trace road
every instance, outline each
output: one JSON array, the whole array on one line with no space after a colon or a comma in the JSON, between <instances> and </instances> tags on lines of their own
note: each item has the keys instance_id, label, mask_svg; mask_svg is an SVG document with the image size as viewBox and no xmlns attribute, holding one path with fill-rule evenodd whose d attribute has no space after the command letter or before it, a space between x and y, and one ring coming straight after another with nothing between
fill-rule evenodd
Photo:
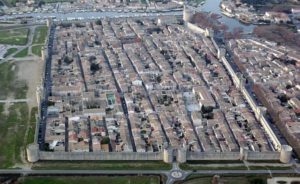
<instances>
[{"instance_id":1,"label":"road","mask_svg":"<svg viewBox=\"0 0 300 184\"><path fill-rule=\"evenodd\" d=\"M10 99L8 100L0 100L0 103L14 103L27 102L30 100L28 99Z\"/></svg>"},{"instance_id":2,"label":"road","mask_svg":"<svg viewBox=\"0 0 300 184\"><path fill-rule=\"evenodd\" d=\"M38 60L39 58L39 57L32 54L31 49L32 44L35 31L36 27L38 27L37 25L33 24L31 26L25 25L21 28L28 27L29 31L27 41L28 42L24 45L9 45L8 48L17 48L17 51L12 54L8 56L4 59L0 61L0 64L11 60L12 58L15 61L19 61L34 60ZM13 57L15 56L15 54L28 47L29 48L28 51L28 55L25 57L17 58Z\"/></svg>"},{"instance_id":3,"label":"road","mask_svg":"<svg viewBox=\"0 0 300 184\"><path fill-rule=\"evenodd\" d=\"M39 117L41 118L39 122L38 130L39 132L38 137L38 141L40 148L40 149L44 149L45 132L46 128L47 106L48 107L47 102L48 104L48 96L50 95L51 91L51 67L52 53L52 49L54 38L54 34L55 30L54 26L50 26L50 30L48 33L48 38L46 46L47 47L48 53L46 56L44 68L43 81L43 88L44 92L41 94L40 113Z\"/></svg>"},{"instance_id":4,"label":"road","mask_svg":"<svg viewBox=\"0 0 300 184\"><path fill-rule=\"evenodd\" d=\"M300 169L278 170L208 170L186 171L181 170L178 166L177 163L173 163L173 167L170 171L164 170L42 170L20 169L0 169L0 176L3 175L13 174L16 175L18 174L23 175L45 175L49 176L54 175L108 175L164 175L167 177L166 184L171 184L175 182L175 181L184 180L188 175L193 174L205 175L210 174L208 175L219 174L238 174L242 175L253 174L266 174L270 175L275 174L300 174Z\"/></svg>"}]
</instances>

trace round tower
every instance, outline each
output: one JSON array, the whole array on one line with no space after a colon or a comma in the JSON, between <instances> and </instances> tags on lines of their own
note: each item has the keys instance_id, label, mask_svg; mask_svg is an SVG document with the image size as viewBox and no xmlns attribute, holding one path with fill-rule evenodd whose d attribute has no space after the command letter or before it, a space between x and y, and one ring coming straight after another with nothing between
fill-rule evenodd
<instances>
[{"instance_id":1,"label":"round tower","mask_svg":"<svg viewBox=\"0 0 300 184\"><path fill-rule=\"evenodd\" d=\"M183 148L178 149L177 157L177 161L180 163L185 163L187 159L187 150L184 146Z\"/></svg>"},{"instance_id":2,"label":"round tower","mask_svg":"<svg viewBox=\"0 0 300 184\"><path fill-rule=\"evenodd\" d=\"M39 159L39 145L34 143L30 144L29 144L26 149L27 153L27 160L30 162L37 162Z\"/></svg>"},{"instance_id":3,"label":"round tower","mask_svg":"<svg viewBox=\"0 0 300 184\"><path fill-rule=\"evenodd\" d=\"M53 19L49 18L46 20L46 26L49 28L51 24L52 20Z\"/></svg>"},{"instance_id":4,"label":"round tower","mask_svg":"<svg viewBox=\"0 0 300 184\"><path fill-rule=\"evenodd\" d=\"M281 146L280 157L280 161L283 163L289 163L292 155L292 147L288 145L283 145Z\"/></svg>"}]
</instances>

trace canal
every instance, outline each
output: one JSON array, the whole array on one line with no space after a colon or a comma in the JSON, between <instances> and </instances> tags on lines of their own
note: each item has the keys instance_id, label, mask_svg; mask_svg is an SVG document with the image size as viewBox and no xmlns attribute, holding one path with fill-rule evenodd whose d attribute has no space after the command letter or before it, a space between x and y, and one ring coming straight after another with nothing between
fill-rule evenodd
<instances>
[{"instance_id":1,"label":"canal","mask_svg":"<svg viewBox=\"0 0 300 184\"><path fill-rule=\"evenodd\" d=\"M234 18L229 17L223 14L222 15L222 11L219 5L220 5L221 0L206 0L205 2L199 9L203 11L215 13L221 15L221 18L218 20L220 21L226 25L228 26L229 30L232 30L237 27L241 27L246 32L252 32L252 31L255 26L256 25L249 24L245 24Z\"/></svg>"}]
</instances>

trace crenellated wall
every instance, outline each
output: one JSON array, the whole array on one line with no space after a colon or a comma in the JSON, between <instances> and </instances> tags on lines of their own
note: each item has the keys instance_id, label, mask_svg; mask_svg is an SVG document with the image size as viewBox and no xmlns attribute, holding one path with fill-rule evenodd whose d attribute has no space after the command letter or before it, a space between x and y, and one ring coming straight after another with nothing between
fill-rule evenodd
<instances>
[{"instance_id":1,"label":"crenellated wall","mask_svg":"<svg viewBox=\"0 0 300 184\"><path fill-rule=\"evenodd\" d=\"M161 152L144 153L132 152L49 152L41 151L40 150L39 155L40 160L163 160L163 153Z\"/></svg>"}]
</instances>

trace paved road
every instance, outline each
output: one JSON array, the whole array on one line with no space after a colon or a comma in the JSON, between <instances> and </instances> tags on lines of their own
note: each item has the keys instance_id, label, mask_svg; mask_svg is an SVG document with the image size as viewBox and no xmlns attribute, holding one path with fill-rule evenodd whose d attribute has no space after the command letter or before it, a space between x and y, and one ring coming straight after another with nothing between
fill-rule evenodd
<instances>
[{"instance_id":1,"label":"paved road","mask_svg":"<svg viewBox=\"0 0 300 184\"><path fill-rule=\"evenodd\" d=\"M149 175L154 174L167 174L168 172L169 171L161 170L31 170L11 169L3 169L1 170L0 171L0 175L3 174L14 174L33 175L59 175L63 174L68 175L92 175L111 174L122 174L126 175L133 174L138 174L136 175L142 174L140 175L147 174Z\"/></svg>"},{"instance_id":2,"label":"paved road","mask_svg":"<svg viewBox=\"0 0 300 184\"><path fill-rule=\"evenodd\" d=\"M266 174L270 175L275 174L300 174L300 168L284 170L196 170L190 171L192 170L185 171L180 169L177 163L173 163L171 171L165 170L42 170L20 169L0 169L0 175L16 174L23 175L48 175L46 176L53 175L165 175L167 179L165 184L171 184L177 181L185 180L184 179L191 174L197 174L201 175L212 174L238 174L242 175L253 174Z\"/></svg>"},{"instance_id":3,"label":"paved road","mask_svg":"<svg viewBox=\"0 0 300 184\"><path fill-rule=\"evenodd\" d=\"M27 102L30 100L28 99L11 99L7 100L0 100L0 103L16 103L23 102Z\"/></svg>"},{"instance_id":4,"label":"paved road","mask_svg":"<svg viewBox=\"0 0 300 184\"><path fill-rule=\"evenodd\" d=\"M56 175L60 174L73 175L95 175L100 174L98 175L105 174L125 174L123 175L130 174L143 174L147 175L156 174L163 174L168 176L172 171L173 170L179 170L188 174L192 173L197 174L269 174L270 172L274 174L289 174L296 173L300 174L300 171L298 167L298 169L276 170L198 170L194 172L190 171L185 171L178 169L174 168L170 171L164 170L33 170L27 169L29 170L23 169L0 169L0 175L7 174L14 174L35 175Z\"/></svg>"}]
</instances>

